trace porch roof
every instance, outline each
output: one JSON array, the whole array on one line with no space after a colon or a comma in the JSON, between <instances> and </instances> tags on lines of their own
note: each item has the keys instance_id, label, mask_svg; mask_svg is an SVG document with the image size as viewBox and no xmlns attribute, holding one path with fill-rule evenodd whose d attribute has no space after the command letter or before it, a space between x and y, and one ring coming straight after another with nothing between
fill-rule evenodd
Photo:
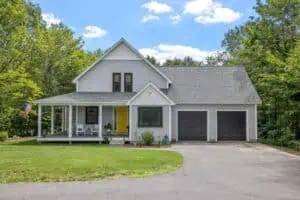
<instances>
[{"instance_id":1,"label":"porch roof","mask_svg":"<svg viewBox=\"0 0 300 200\"><path fill-rule=\"evenodd\" d=\"M110 104L126 104L130 98L131 99L136 93L134 92L129 93L123 92L72 92L74 93L62 94L64 95L55 96L37 100L36 103L41 104L48 104L52 105L55 104L59 105L72 104L91 104L95 103Z\"/></svg>"}]
</instances>

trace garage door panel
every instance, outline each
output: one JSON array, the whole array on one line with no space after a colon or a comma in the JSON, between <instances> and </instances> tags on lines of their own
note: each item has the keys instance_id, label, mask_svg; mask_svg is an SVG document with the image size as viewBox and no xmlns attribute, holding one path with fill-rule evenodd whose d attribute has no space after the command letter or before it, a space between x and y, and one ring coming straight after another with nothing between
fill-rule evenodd
<instances>
[{"instance_id":1,"label":"garage door panel","mask_svg":"<svg viewBox=\"0 0 300 200\"><path fill-rule=\"evenodd\" d=\"M218 111L217 123L218 127L218 140L246 140L246 112L244 111Z\"/></svg>"},{"instance_id":2,"label":"garage door panel","mask_svg":"<svg viewBox=\"0 0 300 200\"><path fill-rule=\"evenodd\" d=\"M206 140L207 136L207 112L205 111L179 111L178 114L178 126L179 140Z\"/></svg>"}]
</instances>

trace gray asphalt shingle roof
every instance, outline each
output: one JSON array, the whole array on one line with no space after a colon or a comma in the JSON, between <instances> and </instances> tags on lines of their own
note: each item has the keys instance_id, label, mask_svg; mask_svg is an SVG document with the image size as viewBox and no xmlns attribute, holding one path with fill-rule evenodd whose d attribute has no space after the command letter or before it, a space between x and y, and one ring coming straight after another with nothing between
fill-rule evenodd
<instances>
[{"instance_id":1,"label":"gray asphalt shingle roof","mask_svg":"<svg viewBox=\"0 0 300 200\"><path fill-rule=\"evenodd\" d=\"M177 104L251 104L262 103L257 93L244 68L242 67L160 67L159 69L172 80L173 83L168 92L168 96Z\"/></svg>"},{"instance_id":2,"label":"gray asphalt shingle roof","mask_svg":"<svg viewBox=\"0 0 300 200\"><path fill-rule=\"evenodd\" d=\"M177 104L260 104L261 101L257 93L244 68L242 67L159 67L158 69L167 76L168 76L173 83L168 91L162 91L173 101ZM88 103L111 103L115 102L122 103L126 103L137 93L93 92L75 92L62 95L41 99L36 101L37 103L48 104L65 104Z\"/></svg>"},{"instance_id":3,"label":"gray asphalt shingle roof","mask_svg":"<svg viewBox=\"0 0 300 200\"><path fill-rule=\"evenodd\" d=\"M38 100L37 99L37 103L41 103L62 104L66 104L87 103L113 103L111 102L125 103L135 95L137 93L123 93L103 92L75 92L66 94L63 95L55 96Z\"/></svg>"}]
</instances>

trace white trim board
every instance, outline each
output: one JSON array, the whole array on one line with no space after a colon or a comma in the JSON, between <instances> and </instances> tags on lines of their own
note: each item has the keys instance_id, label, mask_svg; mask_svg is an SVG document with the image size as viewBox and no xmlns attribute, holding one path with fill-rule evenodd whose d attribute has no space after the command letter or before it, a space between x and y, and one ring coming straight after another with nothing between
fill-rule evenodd
<instances>
[{"instance_id":1,"label":"white trim board","mask_svg":"<svg viewBox=\"0 0 300 200\"><path fill-rule=\"evenodd\" d=\"M157 91L159 95L163 97L164 99L168 101L169 104L167 105L175 105L175 103L166 95L154 84L151 82L150 81L147 85L136 94L126 103L129 105L133 105L132 102L140 96L145 91L150 87L151 87Z\"/></svg>"},{"instance_id":2,"label":"white trim board","mask_svg":"<svg viewBox=\"0 0 300 200\"><path fill-rule=\"evenodd\" d=\"M216 112L216 143L218 140L218 112L246 112L246 140L247 142L251 141L249 139L249 122L248 109L217 109Z\"/></svg>"},{"instance_id":3,"label":"white trim board","mask_svg":"<svg viewBox=\"0 0 300 200\"><path fill-rule=\"evenodd\" d=\"M210 142L210 125L209 127L210 123L210 117L209 110L207 109L178 109L176 110L177 124L177 140L179 140L179 119L178 115L180 111L181 111L185 112L184 111L188 112L192 111L193 112L206 112L207 116L206 114L207 120L207 131L206 138L207 136L206 141L209 142Z\"/></svg>"},{"instance_id":4,"label":"white trim board","mask_svg":"<svg viewBox=\"0 0 300 200\"><path fill-rule=\"evenodd\" d=\"M38 105L47 106L53 106L51 105L60 106L64 106L69 105L78 106L76 105L81 106L96 106L100 105L109 106L120 106L127 105L127 101L125 102L95 102L91 103L91 102L73 103L37 103Z\"/></svg>"}]
</instances>

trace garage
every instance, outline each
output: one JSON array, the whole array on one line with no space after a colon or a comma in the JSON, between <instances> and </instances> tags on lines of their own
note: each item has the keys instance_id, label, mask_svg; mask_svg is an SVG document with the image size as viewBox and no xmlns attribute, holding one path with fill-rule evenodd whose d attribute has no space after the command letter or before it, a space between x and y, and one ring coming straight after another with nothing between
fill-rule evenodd
<instances>
[{"instance_id":1,"label":"garage","mask_svg":"<svg viewBox=\"0 0 300 200\"><path fill-rule=\"evenodd\" d=\"M218 111L217 114L217 124L218 140L246 140L246 111Z\"/></svg>"},{"instance_id":2,"label":"garage","mask_svg":"<svg viewBox=\"0 0 300 200\"><path fill-rule=\"evenodd\" d=\"M207 136L207 112L205 111L179 111L178 114L178 139L181 140L205 140L206 142Z\"/></svg>"}]
</instances>

